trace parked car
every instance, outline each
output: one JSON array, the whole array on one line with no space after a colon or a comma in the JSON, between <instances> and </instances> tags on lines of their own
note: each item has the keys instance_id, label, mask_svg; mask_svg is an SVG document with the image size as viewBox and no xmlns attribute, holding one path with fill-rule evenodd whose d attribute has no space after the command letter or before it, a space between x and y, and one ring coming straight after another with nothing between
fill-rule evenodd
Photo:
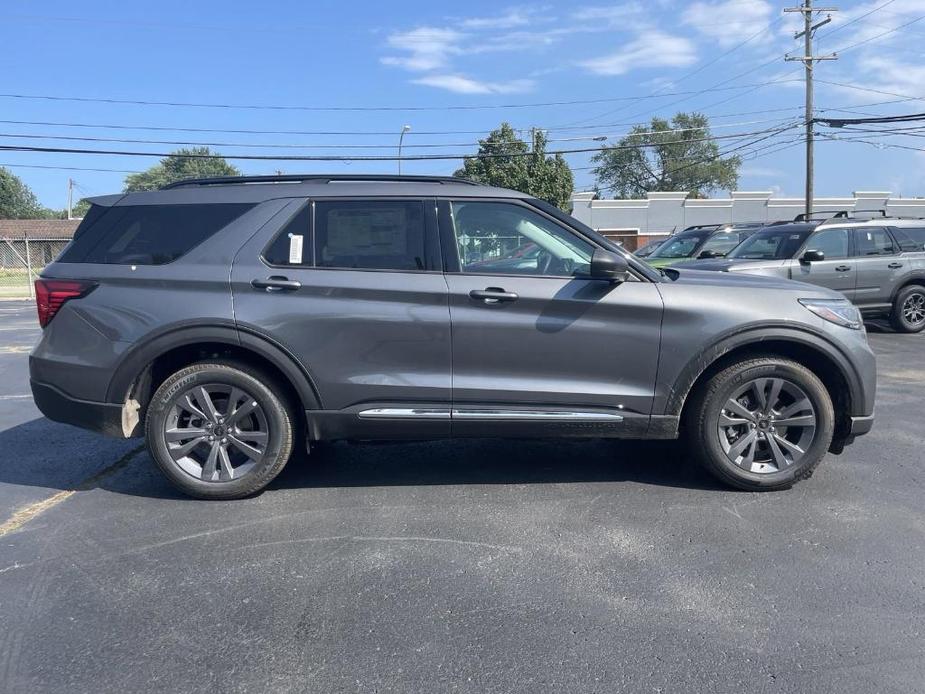
<instances>
[{"instance_id":1,"label":"parked car","mask_svg":"<svg viewBox=\"0 0 925 694\"><path fill-rule=\"evenodd\" d=\"M667 240L664 238L660 238L646 243L641 247L636 250L634 254L639 258L645 258L651 255L660 245Z\"/></svg>"},{"instance_id":2,"label":"parked car","mask_svg":"<svg viewBox=\"0 0 925 694\"><path fill-rule=\"evenodd\" d=\"M840 217L819 223L798 223L768 227L745 241L722 260L693 261L683 266L696 269L767 275L798 280L837 290L854 302L866 316L887 316L895 330L909 333L925 330L925 220L880 218L861 220Z\"/></svg>"},{"instance_id":3,"label":"parked car","mask_svg":"<svg viewBox=\"0 0 925 694\"><path fill-rule=\"evenodd\" d=\"M442 177L286 176L190 180L153 191L96 198L71 243L35 284L42 337L29 358L34 401L49 418L117 436L145 436L152 459L171 482L190 496L236 499L264 488L305 442L473 437L591 437L673 439L684 433L691 453L722 481L749 490L782 489L810 476L827 451L838 452L873 425L875 364L857 309L835 291L774 278L727 273L655 270L556 208L522 193ZM532 267L497 270L472 264L465 250L520 236L542 249Z\"/></svg>"},{"instance_id":4,"label":"parked car","mask_svg":"<svg viewBox=\"0 0 925 694\"><path fill-rule=\"evenodd\" d=\"M666 267L693 258L711 258L722 257L767 223L751 222L748 223L691 227L670 237L646 258L646 262L655 267Z\"/></svg>"}]
</instances>

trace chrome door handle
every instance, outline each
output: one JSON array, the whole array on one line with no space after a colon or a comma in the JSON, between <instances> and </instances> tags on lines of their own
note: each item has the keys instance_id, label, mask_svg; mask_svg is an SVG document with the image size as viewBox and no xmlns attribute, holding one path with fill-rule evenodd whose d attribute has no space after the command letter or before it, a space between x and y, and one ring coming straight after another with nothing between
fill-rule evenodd
<instances>
[{"instance_id":1,"label":"chrome door handle","mask_svg":"<svg viewBox=\"0 0 925 694\"><path fill-rule=\"evenodd\" d=\"M470 298L481 301L487 304L496 304L502 302L512 302L519 298L517 294L513 292L506 292L503 288L490 287L483 290L472 290L469 294Z\"/></svg>"},{"instance_id":2,"label":"chrome door handle","mask_svg":"<svg viewBox=\"0 0 925 694\"><path fill-rule=\"evenodd\" d=\"M251 281L251 286L257 289L264 289L268 291L284 291L282 290L292 291L300 289L302 285L299 281L289 280L288 278L279 276L272 276L265 279L255 279Z\"/></svg>"},{"instance_id":3,"label":"chrome door handle","mask_svg":"<svg viewBox=\"0 0 925 694\"><path fill-rule=\"evenodd\" d=\"M887 268L894 269L898 269L904 266L902 265L904 264L897 262L893 262L895 263L890 263Z\"/></svg>"},{"instance_id":4,"label":"chrome door handle","mask_svg":"<svg viewBox=\"0 0 925 694\"><path fill-rule=\"evenodd\" d=\"M846 272L850 271L851 267L846 265L842 265L834 268L836 272Z\"/></svg>"}]
</instances>

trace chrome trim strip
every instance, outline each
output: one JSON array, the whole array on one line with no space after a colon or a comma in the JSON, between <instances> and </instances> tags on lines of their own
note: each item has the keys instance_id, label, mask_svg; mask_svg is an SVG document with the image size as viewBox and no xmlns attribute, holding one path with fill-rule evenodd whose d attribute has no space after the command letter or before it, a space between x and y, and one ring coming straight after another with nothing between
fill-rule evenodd
<instances>
[{"instance_id":1,"label":"chrome trim strip","mask_svg":"<svg viewBox=\"0 0 925 694\"><path fill-rule=\"evenodd\" d=\"M477 409L452 409L452 418L457 419L523 420L568 421L599 421L622 422L624 418L620 415L602 412L538 410L491 409L479 408Z\"/></svg>"},{"instance_id":2,"label":"chrome trim strip","mask_svg":"<svg viewBox=\"0 0 925 694\"><path fill-rule=\"evenodd\" d=\"M372 408L358 412L358 416L362 418L403 418L442 419L450 419L451 414L449 409L433 408L401 408L390 407L386 408Z\"/></svg>"}]
</instances>

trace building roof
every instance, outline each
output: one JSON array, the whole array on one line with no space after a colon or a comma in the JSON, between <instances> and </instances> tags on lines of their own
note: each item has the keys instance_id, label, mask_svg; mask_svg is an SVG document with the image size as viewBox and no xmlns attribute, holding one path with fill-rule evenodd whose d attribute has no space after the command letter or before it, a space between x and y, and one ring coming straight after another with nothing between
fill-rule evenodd
<instances>
[{"instance_id":1,"label":"building roof","mask_svg":"<svg viewBox=\"0 0 925 694\"><path fill-rule=\"evenodd\" d=\"M21 240L25 238L34 239L71 239L81 219L64 220L58 219L0 219L0 239Z\"/></svg>"}]
</instances>

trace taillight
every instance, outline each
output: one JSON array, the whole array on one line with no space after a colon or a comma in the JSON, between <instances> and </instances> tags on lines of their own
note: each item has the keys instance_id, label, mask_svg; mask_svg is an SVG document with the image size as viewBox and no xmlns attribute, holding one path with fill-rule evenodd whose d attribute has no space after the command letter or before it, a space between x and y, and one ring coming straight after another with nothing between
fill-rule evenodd
<instances>
[{"instance_id":1,"label":"taillight","mask_svg":"<svg viewBox=\"0 0 925 694\"><path fill-rule=\"evenodd\" d=\"M35 283L36 300L39 322L42 328L46 327L66 301L84 296L90 292L96 286L96 282L81 280L37 279Z\"/></svg>"}]
</instances>

